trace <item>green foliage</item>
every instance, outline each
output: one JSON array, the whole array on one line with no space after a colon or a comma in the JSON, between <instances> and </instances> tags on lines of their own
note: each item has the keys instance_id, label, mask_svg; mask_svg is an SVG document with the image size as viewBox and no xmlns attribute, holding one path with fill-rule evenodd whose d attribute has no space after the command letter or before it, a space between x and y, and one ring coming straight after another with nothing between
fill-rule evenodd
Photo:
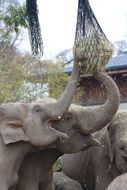
<instances>
[{"instance_id":1,"label":"green foliage","mask_svg":"<svg viewBox=\"0 0 127 190\"><path fill-rule=\"evenodd\" d=\"M38 100L36 99L41 99L48 96L53 98L58 99L65 89L67 84L70 79L70 75L64 73L63 64L59 63L59 62L55 64L51 61L47 60L42 61L34 58L34 60L31 55L26 55L22 57L21 56L16 50L15 47L14 47L10 45L6 47L6 48L0 56L0 77L1 75L0 82L0 103L12 102L19 101L32 102ZM78 88L73 101L78 103L78 100L81 90Z\"/></svg>"},{"instance_id":2,"label":"green foliage","mask_svg":"<svg viewBox=\"0 0 127 190\"><path fill-rule=\"evenodd\" d=\"M49 74L48 76L49 92L49 96L53 98L58 99L64 90L70 77L69 75L63 72L63 69L61 65L57 63L58 64L53 64L49 66L48 70Z\"/></svg>"},{"instance_id":3,"label":"green foliage","mask_svg":"<svg viewBox=\"0 0 127 190\"><path fill-rule=\"evenodd\" d=\"M12 102L19 101L24 93L25 93L24 91L23 84L24 86L23 77L24 77L23 68L21 62L21 57L17 56L15 56L13 60L13 61L8 64L7 60L3 59L0 60L0 77L1 75L0 82L0 103Z\"/></svg>"},{"instance_id":4,"label":"green foliage","mask_svg":"<svg viewBox=\"0 0 127 190\"><path fill-rule=\"evenodd\" d=\"M26 15L25 6L21 6L14 0L10 1L0 1L0 26L1 24L0 33L0 84L0 103L13 102L21 100L22 95L25 93L24 88L24 68L22 62L22 57L18 51L16 46L15 45L16 42L18 38L20 27L27 27Z\"/></svg>"},{"instance_id":5,"label":"green foliage","mask_svg":"<svg viewBox=\"0 0 127 190\"><path fill-rule=\"evenodd\" d=\"M53 170L54 172L58 171L62 169L61 160L61 158L59 158L55 163L53 166Z\"/></svg>"},{"instance_id":6,"label":"green foliage","mask_svg":"<svg viewBox=\"0 0 127 190\"><path fill-rule=\"evenodd\" d=\"M49 96L57 99L63 92L70 78L70 76L64 72L63 66L66 61L65 54L64 52L61 57L55 65L53 61L47 60L41 61L25 55L23 59L19 53L18 53L15 45L19 35L20 35L20 28L27 28L27 18L25 5L21 5L14 0L10 1L6 1L7 5L3 6L4 1L0 1L0 6L5 8L6 10L0 9L0 23L2 27L0 29L0 76L1 74L0 83L0 103L12 101L18 101L22 100L29 101L34 101L38 98L41 98L48 95L49 91Z\"/></svg>"},{"instance_id":7,"label":"green foliage","mask_svg":"<svg viewBox=\"0 0 127 190\"><path fill-rule=\"evenodd\" d=\"M64 72L63 63L61 63L57 62L59 63L49 65L48 68L48 78L47 82L48 80L49 90L49 96L52 98L58 99L60 96L64 91L71 76ZM79 100L80 95L81 97L81 91L80 87L78 87L75 93L75 95L72 102L75 103L77 103Z\"/></svg>"},{"instance_id":8,"label":"green foliage","mask_svg":"<svg viewBox=\"0 0 127 190\"><path fill-rule=\"evenodd\" d=\"M10 5L7 10L6 16L4 13L1 18L2 18L3 22L5 25L6 26L11 26L12 31L18 33L21 26L22 27L27 28L28 24L27 26L27 21L26 10L25 5L21 6L22 5Z\"/></svg>"}]
</instances>

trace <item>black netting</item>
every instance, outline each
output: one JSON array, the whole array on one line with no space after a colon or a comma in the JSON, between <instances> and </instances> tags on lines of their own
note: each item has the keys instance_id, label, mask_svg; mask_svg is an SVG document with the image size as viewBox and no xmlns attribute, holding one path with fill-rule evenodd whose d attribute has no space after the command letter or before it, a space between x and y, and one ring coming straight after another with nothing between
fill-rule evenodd
<instances>
[{"instance_id":1,"label":"black netting","mask_svg":"<svg viewBox=\"0 0 127 190\"><path fill-rule=\"evenodd\" d=\"M38 0L26 0L26 10L28 18L29 30L30 40L31 44L32 52L34 56L39 55L43 55L43 44L41 36L41 32L40 27L38 16L37 1Z\"/></svg>"},{"instance_id":2,"label":"black netting","mask_svg":"<svg viewBox=\"0 0 127 190\"><path fill-rule=\"evenodd\" d=\"M78 7L77 23L76 30L75 40L74 47L74 56L80 63L82 71L93 72L93 71L102 70L104 67L107 63L113 52L113 47L111 43L109 42L101 28L91 8L88 0L79 0Z\"/></svg>"}]
</instances>

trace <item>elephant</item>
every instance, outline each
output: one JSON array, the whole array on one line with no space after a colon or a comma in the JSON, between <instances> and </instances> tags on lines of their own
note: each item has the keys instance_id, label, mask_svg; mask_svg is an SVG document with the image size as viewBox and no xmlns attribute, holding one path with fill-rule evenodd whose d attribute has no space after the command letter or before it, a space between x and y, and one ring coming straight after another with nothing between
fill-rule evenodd
<instances>
[{"instance_id":1,"label":"elephant","mask_svg":"<svg viewBox=\"0 0 127 190\"><path fill-rule=\"evenodd\" d=\"M66 155L63 156L62 161L62 171L67 175L73 179L78 180L84 189L93 190L105 190L112 181L112 180L123 173L127 172L127 111L118 111L114 116L107 126L101 130L97 132L94 136L96 138L100 141L101 145L100 147L92 147L88 150L74 154Z\"/></svg>"},{"instance_id":2,"label":"elephant","mask_svg":"<svg viewBox=\"0 0 127 190\"><path fill-rule=\"evenodd\" d=\"M117 177L111 182L106 190L126 190L127 188L127 173L125 173Z\"/></svg>"},{"instance_id":3,"label":"elephant","mask_svg":"<svg viewBox=\"0 0 127 190\"><path fill-rule=\"evenodd\" d=\"M65 153L69 154L70 153L74 153L85 150L90 147L99 144L93 138L92 132L98 131L106 125L112 118L116 112L119 106L120 98L119 91L115 83L106 73L98 72L94 77L103 84L106 88L108 93L108 97L106 103L98 108L94 109L89 108L88 110L83 107L78 105L71 105L66 113L60 121L56 121L52 123L54 129L58 130L66 134L69 137L63 141L58 141L56 144L56 149L46 150L40 150L40 153L33 152L32 155L27 154L22 163L19 170L19 179L17 187L17 190L21 189L26 190L38 189L39 185L39 190L43 189L44 190L52 190L52 167L54 162L61 156ZM47 172L50 173L50 180L46 183L47 179L49 179ZM44 187L44 180L46 184L50 185L50 187ZM81 121L81 116L85 120ZM31 173L33 175L28 175ZM93 122L94 119L94 124Z\"/></svg>"},{"instance_id":4,"label":"elephant","mask_svg":"<svg viewBox=\"0 0 127 190\"><path fill-rule=\"evenodd\" d=\"M57 130L52 127L52 122L56 120L56 121L60 119L65 114L69 107L77 86L78 81L79 77L79 70L78 65L75 59L73 71L70 79L62 95L57 101L53 102L46 102L22 103L19 102L15 103L10 103L4 104L0 106L0 190L14 190L16 184L18 180L18 170L23 159L26 154L34 148L37 147L48 148L46 147L51 146L58 141L68 138L67 135Z\"/></svg>"},{"instance_id":5,"label":"elephant","mask_svg":"<svg viewBox=\"0 0 127 190\"><path fill-rule=\"evenodd\" d=\"M67 176L62 172L54 172L53 175L53 180L55 188L55 190L82 190L82 188L80 184L81 183L79 183L76 181L72 179Z\"/></svg>"},{"instance_id":6,"label":"elephant","mask_svg":"<svg viewBox=\"0 0 127 190\"><path fill-rule=\"evenodd\" d=\"M53 166L57 159L62 156L64 152L68 152L71 153L86 149L86 148L92 146L96 145L100 145L100 143L95 139L91 136L86 137L82 134L77 133L72 136L64 141L59 141L56 146L56 148L52 148L44 149L28 153L24 158L22 163L20 166L18 174L19 174L19 179L16 188L16 190L54 190L53 177ZM59 150L59 147L64 147L63 149ZM85 146L84 148L84 144L85 142ZM58 149L57 147L58 144ZM87 147L86 146L87 143Z\"/></svg>"}]
</instances>

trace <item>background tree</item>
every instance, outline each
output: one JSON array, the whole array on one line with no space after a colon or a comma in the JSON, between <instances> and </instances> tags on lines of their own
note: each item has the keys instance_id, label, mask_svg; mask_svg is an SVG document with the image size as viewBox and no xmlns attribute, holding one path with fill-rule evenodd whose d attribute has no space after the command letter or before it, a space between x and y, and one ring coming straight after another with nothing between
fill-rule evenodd
<instances>
[{"instance_id":1,"label":"background tree","mask_svg":"<svg viewBox=\"0 0 127 190\"><path fill-rule=\"evenodd\" d=\"M49 72L48 76L49 92L49 96L53 98L56 98L57 99L64 90L70 77L68 74L64 73L64 69L61 64L57 63L56 64L52 64L48 66L48 72Z\"/></svg>"},{"instance_id":2,"label":"background tree","mask_svg":"<svg viewBox=\"0 0 127 190\"><path fill-rule=\"evenodd\" d=\"M18 49L18 45L19 37L22 32L22 28L27 28L27 19L26 14L25 5L20 5L19 1L13 0L6 0L2 1L0 0L0 26L1 24L0 33L0 76L1 74L0 83L0 103L19 101L31 102L43 97L48 96L54 98L58 98L65 88L70 77L68 74L64 73L64 66L69 59L70 61L70 50L66 50L62 52L58 55L55 63L51 60L41 60L37 58L33 58L31 54L26 54L22 55Z\"/></svg>"},{"instance_id":3,"label":"background tree","mask_svg":"<svg viewBox=\"0 0 127 190\"><path fill-rule=\"evenodd\" d=\"M64 68L63 65L67 64L65 63L57 62L57 63L49 65L48 68L49 73L48 78L49 92L49 96L56 99L59 97L60 97L61 94L64 90L70 78L70 74L69 76L68 74L64 72ZM77 103L79 100L80 95L81 97L81 91L79 85L77 89L77 90L73 99L73 102Z\"/></svg>"},{"instance_id":4,"label":"background tree","mask_svg":"<svg viewBox=\"0 0 127 190\"><path fill-rule=\"evenodd\" d=\"M0 103L3 103L11 101L19 101L21 98L24 92L24 68L22 63L22 57L18 50L17 45L18 38L20 34L21 30L22 27L26 28L27 24L25 12L25 5L21 6L18 2L14 0L8 1L9 0L3 1L1 0L0 3L0 55L0 76L1 74L0 83Z\"/></svg>"},{"instance_id":5,"label":"background tree","mask_svg":"<svg viewBox=\"0 0 127 190\"><path fill-rule=\"evenodd\" d=\"M18 101L20 100L23 93L24 93L23 88L23 79L24 75L22 66L21 61L22 61L20 56L16 55L18 56L14 56L12 61L8 64L8 56L2 58L2 60L0 57L0 77L0 103L3 103L11 101L13 102Z\"/></svg>"},{"instance_id":6,"label":"background tree","mask_svg":"<svg viewBox=\"0 0 127 190\"><path fill-rule=\"evenodd\" d=\"M21 4L17 1L13 0L9 1L0 1L0 21L1 27L0 29L1 41L4 41L11 40L14 44L13 39L17 38L17 37L20 33L22 29L23 28L27 28L27 21L26 10L25 5L19 5Z\"/></svg>"},{"instance_id":7,"label":"background tree","mask_svg":"<svg viewBox=\"0 0 127 190\"><path fill-rule=\"evenodd\" d=\"M117 50L117 54L120 54L124 52L125 51L127 51L127 40L120 40L122 41L118 41L114 42L114 44Z\"/></svg>"}]
</instances>

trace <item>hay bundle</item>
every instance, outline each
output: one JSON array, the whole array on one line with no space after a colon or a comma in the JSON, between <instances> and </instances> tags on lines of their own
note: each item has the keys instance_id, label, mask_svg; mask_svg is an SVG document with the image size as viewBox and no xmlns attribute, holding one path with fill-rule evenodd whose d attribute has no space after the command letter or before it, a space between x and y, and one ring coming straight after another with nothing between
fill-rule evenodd
<instances>
[{"instance_id":1,"label":"hay bundle","mask_svg":"<svg viewBox=\"0 0 127 190\"><path fill-rule=\"evenodd\" d=\"M79 0L78 7L77 24L76 29L76 33L73 51L74 55L74 59L79 63L80 67L81 73L94 73L98 71L99 70L104 70L106 64L107 64L113 53L114 48L113 46L106 37L99 24L93 12L89 3L89 0Z\"/></svg>"},{"instance_id":2,"label":"hay bundle","mask_svg":"<svg viewBox=\"0 0 127 190\"><path fill-rule=\"evenodd\" d=\"M114 51L114 47L113 46L107 39L102 36L95 33L92 34L84 40L84 39L79 41L74 47L73 49L74 55L74 57L78 62L80 66L81 73L84 73L84 71L88 73L94 73L98 71L98 70L102 70L101 71L105 69L105 66L108 62L110 58L111 58Z\"/></svg>"}]
</instances>

